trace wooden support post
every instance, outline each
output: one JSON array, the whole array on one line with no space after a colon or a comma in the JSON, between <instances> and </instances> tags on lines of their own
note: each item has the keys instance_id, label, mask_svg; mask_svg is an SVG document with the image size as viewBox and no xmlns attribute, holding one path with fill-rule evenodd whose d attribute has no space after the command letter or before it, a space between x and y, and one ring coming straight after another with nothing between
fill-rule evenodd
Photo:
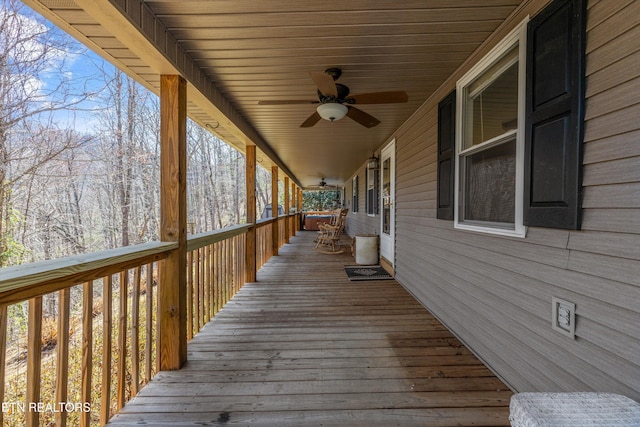
<instances>
[{"instance_id":1,"label":"wooden support post","mask_svg":"<svg viewBox=\"0 0 640 427\"><path fill-rule=\"evenodd\" d=\"M303 201L302 192L301 188L298 188L298 201L297 199L298 205L298 211L302 211L302 203Z\"/></svg>"},{"instance_id":2,"label":"wooden support post","mask_svg":"<svg viewBox=\"0 0 640 427\"><path fill-rule=\"evenodd\" d=\"M302 215L303 203L303 193L301 188L298 188L298 201L297 199L298 205L298 213L299 211L301 216ZM302 230L302 222L299 222L298 225L297 224L299 230Z\"/></svg>"},{"instance_id":3,"label":"wooden support post","mask_svg":"<svg viewBox=\"0 0 640 427\"><path fill-rule=\"evenodd\" d=\"M290 217L289 219L290 204L289 181L289 177L284 177L284 198L285 196L284 205L285 217L286 219L285 224L285 228L284 233L285 243L289 243L290 233Z\"/></svg>"},{"instance_id":4,"label":"wooden support post","mask_svg":"<svg viewBox=\"0 0 640 427\"><path fill-rule=\"evenodd\" d=\"M186 360L187 355L186 320L186 101L186 81L179 75L162 75L160 96L161 120L161 133L160 137L161 149L161 204L160 208L161 224L160 236L162 241L178 242L178 248L174 251L160 264L158 297L159 321L158 342L160 365L160 370L178 370Z\"/></svg>"},{"instance_id":5,"label":"wooden support post","mask_svg":"<svg viewBox=\"0 0 640 427\"><path fill-rule=\"evenodd\" d=\"M278 255L279 243L279 235L278 212L278 201L279 197L278 178L278 166L272 166L272 171L271 175L272 179L272 194L271 201L272 199L271 208L272 216L274 220L272 224L272 252L274 256Z\"/></svg>"},{"instance_id":6,"label":"wooden support post","mask_svg":"<svg viewBox=\"0 0 640 427\"><path fill-rule=\"evenodd\" d=\"M256 226L255 228L256 218L256 185L255 181L256 175L256 146L252 145L246 145L246 209L247 215L246 222L249 224L255 224L247 232L246 238L245 257L245 264L246 282L256 282Z\"/></svg>"},{"instance_id":7,"label":"wooden support post","mask_svg":"<svg viewBox=\"0 0 640 427\"><path fill-rule=\"evenodd\" d=\"M291 181L291 208L292 206L297 213L296 195L297 197L296 187L295 183ZM291 218L293 223L292 232L292 236L296 236L297 226L297 216L295 216Z\"/></svg>"}]
</instances>

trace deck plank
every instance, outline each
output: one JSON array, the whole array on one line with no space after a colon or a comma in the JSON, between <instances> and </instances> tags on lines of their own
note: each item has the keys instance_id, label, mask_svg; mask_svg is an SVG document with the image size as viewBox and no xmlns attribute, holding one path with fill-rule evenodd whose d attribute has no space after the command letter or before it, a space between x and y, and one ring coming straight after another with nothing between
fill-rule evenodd
<instances>
[{"instance_id":1,"label":"deck plank","mask_svg":"<svg viewBox=\"0 0 640 427\"><path fill-rule=\"evenodd\" d=\"M137 425L160 426L405 426L508 425L508 405L512 392L443 326L395 281L349 282L342 267L354 263L351 256L318 254L311 249L314 232L297 233L257 274L258 282L247 284L188 345L188 361L182 370L160 373L110 421L109 426L124 427Z\"/></svg>"}]
</instances>

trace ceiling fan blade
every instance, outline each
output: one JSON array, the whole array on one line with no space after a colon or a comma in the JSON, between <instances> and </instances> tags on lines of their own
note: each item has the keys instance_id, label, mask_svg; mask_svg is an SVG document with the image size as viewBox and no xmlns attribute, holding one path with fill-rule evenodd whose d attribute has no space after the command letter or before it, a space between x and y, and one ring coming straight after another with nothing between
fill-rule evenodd
<instances>
[{"instance_id":1,"label":"ceiling fan blade","mask_svg":"<svg viewBox=\"0 0 640 427\"><path fill-rule=\"evenodd\" d=\"M348 111L346 115L353 120L365 127L370 128L374 127L380 123L380 121L367 113L352 106L348 106Z\"/></svg>"},{"instance_id":2,"label":"ceiling fan blade","mask_svg":"<svg viewBox=\"0 0 640 427\"><path fill-rule=\"evenodd\" d=\"M408 95L403 91L390 91L386 92L381 92L358 94L349 96L345 99L350 100L354 100L356 104L375 104L398 103L404 103L408 102Z\"/></svg>"},{"instance_id":3,"label":"ceiling fan blade","mask_svg":"<svg viewBox=\"0 0 640 427\"><path fill-rule=\"evenodd\" d=\"M316 100L261 100L263 101L258 101L258 105L284 105L305 104L317 104L320 102Z\"/></svg>"},{"instance_id":4,"label":"ceiling fan blade","mask_svg":"<svg viewBox=\"0 0 640 427\"><path fill-rule=\"evenodd\" d=\"M334 80L332 76L323 72L317 72L313 71L309 73L312 79L322 94L327 96L331 96L338 97L338 92Z\"/></svg>"},{"instance_id":5,"label":"ceiling fan blade","mask_svg":"<svg viewBox=\"0 0 640 427\"><path fill-rule=\"evenodd\" d=\"M301 124L300 127L305 128L314 126L317 122L321 120L321 116L316 112L315 112Z\"/></svg>"}]
</instances>

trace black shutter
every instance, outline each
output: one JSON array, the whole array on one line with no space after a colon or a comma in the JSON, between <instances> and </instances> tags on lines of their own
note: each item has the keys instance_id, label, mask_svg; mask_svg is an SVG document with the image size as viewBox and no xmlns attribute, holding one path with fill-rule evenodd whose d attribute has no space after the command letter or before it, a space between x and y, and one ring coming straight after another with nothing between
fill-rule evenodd
<instances>
[{"instance_id":1,"label":"black shutter","mask_svg":"<svg viewBox=\"0 0 640 427\"><path fill-rule=\"evenodd\" d=\"M438 108L438 167L437 215L437 219L454 220L454 205L455 201L454 192L455 156L455 140L456 92L454 91L439 103Z\"/></svg>"},{"instance_id":2,"label":"black shutter","mask_svg":"<svg viewBox=\"0 0 640 427\"><path fill-rule=\"evenodd\" d=\"M355 176L352 180L352 213L357 213L359 208L359 199L358 176Z\"/></svg>"},{"instance_id":3,"label":"black shutter","mask_svg":"<svg viewBox=\"0 0 640 427\"><path fill-rule=\"evenodd\" d=\"M581 224L583 123L584 119L584 80L585 70L584 47L586 39L585 23L586 0L554 0L549 6L529 22L527 35L525 152L524 225L568 229L579 229Z\"/></svg>"}]
</instances>

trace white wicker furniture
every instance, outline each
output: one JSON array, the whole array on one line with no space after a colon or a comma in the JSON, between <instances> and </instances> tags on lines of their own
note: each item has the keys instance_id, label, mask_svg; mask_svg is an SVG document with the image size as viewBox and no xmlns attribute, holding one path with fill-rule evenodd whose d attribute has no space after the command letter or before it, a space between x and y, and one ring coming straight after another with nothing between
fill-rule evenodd
<instances>
[{"instance_id":1,"label":"white wicker furniture","mask_svg":"<svg viewBox=\"0 0 640 427\"><path fill-rule=\"evenodd\" d=\"M510 420L512 427L594 427L598 426L615 427L640 427L640 404L629 398L616 394L592 392L578 392L576 393L520 393L512 396L510 404Z\"/></svg>"}]
</instances>

